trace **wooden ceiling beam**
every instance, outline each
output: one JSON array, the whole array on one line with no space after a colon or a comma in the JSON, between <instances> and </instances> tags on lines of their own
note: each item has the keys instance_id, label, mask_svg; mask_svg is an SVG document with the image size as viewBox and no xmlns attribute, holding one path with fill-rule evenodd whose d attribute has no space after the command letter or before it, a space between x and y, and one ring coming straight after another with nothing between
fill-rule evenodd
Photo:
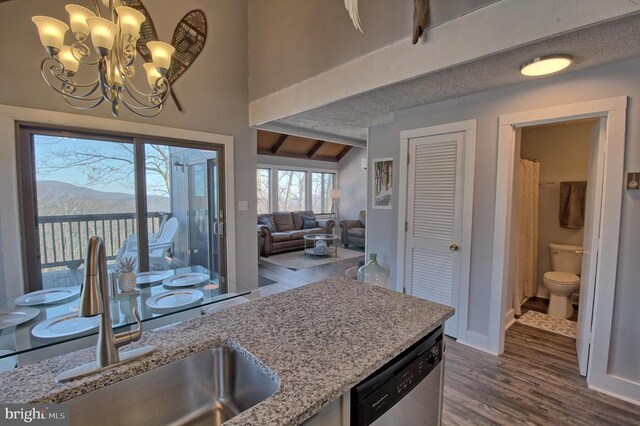
<instances>
[{"instance_id":1,"label":"wooden ceiling beam","mask_svg":"<svg viewBox=\"0 0 640 426\"><path fill-rule=\"evenodd\" d=\"M288 138L290 136L286 134L281 134L275 144L272 146L271 151L273 155L278 154L278 153Z\"/></svg>"},{"instance_id":2,"label":"wooden ceiling beam","mask_svg":"<svg viewBox=\"0 0 640 426\"><path fill-rule=\"evenodd\" d=\"M310 159L316 159L314 158L318 155L317 154L324 144L324 141L317 141L315 144L308 153L309 160Z\"/></svg>"},{"instance_id":3,"label":"wooden ceiling beam","mask_svg":"<svg viewBox=\"0 0 640 426\"><path fill-rule=\"evenodd\" d=\"M343 150L337 155L336 160L339 161L352 149L352 146L346 145Z\"/></svg>"},{"instance_id":4,"label":"wooden ceiling beam","mask_svg":"<svg viewBox=\"0 0 640 426\"><path fill-rule=\"evenodd\" d=\"M309 160L308 154L304 153L294 153L282 152L274 155L270 149L258 149L257 153L260 155L264 155L284 157L295 158L300 159L304 159ZM337 162L336 157L330 156L317 156L313 159L319 161Z\"/></svg>"}]
</instances>

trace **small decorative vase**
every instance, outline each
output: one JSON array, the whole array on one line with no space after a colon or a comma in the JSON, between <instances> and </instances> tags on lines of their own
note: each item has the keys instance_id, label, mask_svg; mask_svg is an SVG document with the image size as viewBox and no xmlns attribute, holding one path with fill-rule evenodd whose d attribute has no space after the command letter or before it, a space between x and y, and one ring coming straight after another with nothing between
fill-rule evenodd
<instances>
[{"instance_id":1,"label":"small decorative vase","mask_svg":"<svg viewBox=\"0 0 640 426\"><path fill-rule=\"evenodd\" d=\"M377 254L371 253L369 262L368 262L358 270L358 280L361 281L378 286L388 288L389 286L389 271L377 263Z\"/></svg>"},{"instance_id":2,"label":"small decorative vase","mask_svg":"<svg viewBox=\"0 0 640 426\"><path fill-rule=\"evenodd\" d=\"M121 292L131 292L135 290L136 286L136 274L133 272L124 272L120 273L119 280L118 284Z\"/></svg>"}]
</instances>

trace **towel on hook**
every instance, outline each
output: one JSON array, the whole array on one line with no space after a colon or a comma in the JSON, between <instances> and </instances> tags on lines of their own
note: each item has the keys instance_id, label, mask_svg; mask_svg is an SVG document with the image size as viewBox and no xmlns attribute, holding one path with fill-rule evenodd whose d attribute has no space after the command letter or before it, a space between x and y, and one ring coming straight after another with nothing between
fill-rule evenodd
<instances>
[{"instance_id":1,"label":"towel on hook","mask_svg":"<svg viewBox=\"0 0 640 426\"><path fill-rule=\"evenodd\" d=\"M561 182L560 189L560 203L559 218L560 226L564 228L575 229L580 229L584 227L587 181L575 181L573 182Z\"/></svg>"}]
</instances>

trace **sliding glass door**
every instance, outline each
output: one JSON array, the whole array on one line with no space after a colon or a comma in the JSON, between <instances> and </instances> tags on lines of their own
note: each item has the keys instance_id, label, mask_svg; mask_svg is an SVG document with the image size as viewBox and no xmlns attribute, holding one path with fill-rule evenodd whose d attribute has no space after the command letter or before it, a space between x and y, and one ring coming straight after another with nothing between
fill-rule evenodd
<instances>
[{"instance_id":1,"label":"sliding glass door","mask_svg":"<svg viewBox=\"0 0 640 426\"><path fill-rule=\"evenodd\" d=\"M109 272L116 272L124 261L133 261L138 272L165 270L189 270L208 271L214 278L226 274L222 161L224 157L223 146L172 140L152 140L118 135L88 134L73 131L21 127L19 153L20 189L24 236L23 252L26 292L46 288L78 285L82 283L87 242L95 234L105 241Z\"/></svg>"},{"instance_id":2,"label":"sliding glass door","mask_svg":"<svg viewBox=\"0 0 640 426\"><path fill-rule=\"evenodd\" d=\"M79 285L83 279L83 266L87 243L90 237L96 235L104 239L109 265L115 264L116 253L129 235L136 233L137 224L134 170L135 160L133 143L117 138L94 139L87 136L45 132L31 134L32 161L29 167L22 170L23 175L29 175L27 171L31 169L31 196L23 197L33 208L30 218L29 233L25 233L31 240L31 248L24 252L28 266L25 271L31 288L49 288Z\"/></svg>"},{"instance_id":3,"label":"sliding glass door","mask_svg":"<svg viewBox=\"0 0 640 426\"><path fill-rule=\"evenodd\" d=\"M220 219L219 198L216 190L219 171L217 153L209 151L204 159L202 155L194 161L187 163L188 195L187 223L188 233L188 242L186 246L185 256L189 256L191 266L201 266L221 275L223 267L221 260L223 258L221 240L224 236L223 231L223 224Z\"/></svg>"}]
</instances>

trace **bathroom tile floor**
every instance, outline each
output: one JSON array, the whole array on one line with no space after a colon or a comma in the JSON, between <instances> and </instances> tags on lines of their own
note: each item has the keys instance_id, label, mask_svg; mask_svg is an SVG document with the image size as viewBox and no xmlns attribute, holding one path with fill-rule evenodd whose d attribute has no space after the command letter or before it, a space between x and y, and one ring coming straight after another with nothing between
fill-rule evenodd
<instances>
[{"instance_id":1,"label":"bathroom tile floor","mask_svg":"<svg viewBox=\"0 0 640 426\"><path fill-rule=\"evenodd\" d=\"M523 314L530 310L539 312L543 313L547 313L548 306L550 301L547 299L536 297L532 297L527 300L521 307L522 313ZM578 318L578 306L573 304L574 312L573 314L568 320L577 322Z\"/></svg>"}]
</instances>

